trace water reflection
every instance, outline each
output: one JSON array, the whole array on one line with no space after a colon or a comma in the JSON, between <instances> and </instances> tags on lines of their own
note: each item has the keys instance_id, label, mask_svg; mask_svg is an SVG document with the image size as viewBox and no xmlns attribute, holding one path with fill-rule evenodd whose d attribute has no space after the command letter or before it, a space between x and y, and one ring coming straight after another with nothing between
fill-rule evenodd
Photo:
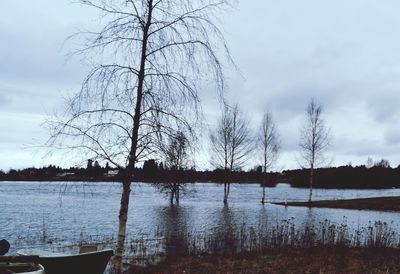
<instances>
[{"instance_id":1,"label":"water reflection","mask_svg":"<svg viewBox=\"0 0 400 274\"><path fill-rule=\"evenodd\" d=\"M238 225L235 218L233 210L231 211L228 204L224 204L220 211L217 215L217 224L216 228L212 233L209 238L208 244L213 246L207 248L215 253L225 253L236 252L239 248L237 239L239 235L238 235Z\"/></svg>"},{"instance_id":2,"label":"water reflection","mask_svg":"<svg viewBox=\"0 0 400 274\"><path fill-rule=\"evenodd\" d=\"M259 217L258 221L260 225L261 229L262 227L266 227L268 223L269 218L267 217L269 216L268 211L268 207L264 206L263 205L260 209L259 213Z\"/></svg>"},{"instance_id":3,"label":"water reflection","mask_svg":"<svg viewBox=\"0 0 400 274\"><path fill-rule=\"evenodd\" d=\"M176 204L177 205L172 205L161 207L156 218L158 222L159 233L165 238L166 250L165 250L167 257L174 257L178 256L180 257L188 255L191 251L187 249L189 249L191 245L190 241L188 228L189 216L188 212L186 208Z\"/></svg>"},{"instance_id":4,"label":"water reflection","mask_svg":"<svg viewBox=\"0 0 400 274\"><path fill-rule=\"evenodd\" d=\"M216 217L217 221L216 230L216 232L223 232L231 230L236 228L237 226L235 219L234 214L230 209L228 204L224 204L222 208L218 213Z\"/></svg>"},{"instance_id":5,"label":"water reflection","mask_svg":"<svg viewBox=\"0 0 400 274\"><path fill-rule=\"evenodd\" d=\"M304 225L302 225L306 228L311 228L313 225L315 220L314 219L315 214L313 212L313 208L307 208L304 221Z\"/></svg>"}]
</instances>

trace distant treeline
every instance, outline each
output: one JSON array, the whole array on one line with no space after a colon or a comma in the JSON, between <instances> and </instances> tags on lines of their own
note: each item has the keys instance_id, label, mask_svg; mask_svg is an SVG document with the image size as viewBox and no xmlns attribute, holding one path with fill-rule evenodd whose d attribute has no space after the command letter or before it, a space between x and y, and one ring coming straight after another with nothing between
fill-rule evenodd
<instances>
[{"instance_id":1,"label":"distant treeline","mask_svg":"<svg viewBox=\"0 0 400 274\"><path fill-rule=\"evenodd\" d=\"M211 182L222 183L227 180L234 183L259 183L263 181L263 176L260 168L249 171L240 171L228 173L221 169L217 169L210 171L197 171L195 168L183 170L184 169L175 170L165 169L162 163L158 163L154 160L149 160L144 162L143 168L135 168L133 181L142 182L179 182L183 183L204 182ZM66 169L52 165L41 168L30 168L19 170L12 169L7 172L0 171L0 181L77 181L120 182L123 170L112 168L107 165L103 167L97 162L88 161L88 164L86 168L71 167ZM274 186L278 181L279 173L270 173L267 178L269 185Z\"/></svg>"},{"instance_id":2,"label":"distant treeline","mask_svg":"<svg viewBox=\"0 0 400 274\"><path fill-rule=\"evenodd\" d=\"M320 168L315 171L314 188L354 188L358 189L367 188L400 188L400 167L394 168L387 166L375 166L371 167L359 166L344 166L340 167ZM135 168L135 177L132 181L145 182L179 182L183 183L204 182L210 182L221 183L228 181L235 183L257 183L262 184L264 179L261 167L255 168L249 171L225 172L224 170L218 169L210 171L198 171L193 168L185 170L170 170L165 168L154 160L149 160L144 162L143 168ZM11 170L7 172L0 171L0 181L105 181L116 182L120 181L120 175L123 171L107 166L101 166L98 162L88 161L87 168L81 168L73 167L65 169L52 165L41 168L30 168L19 170ZM309 169L298 169L296 170L286 170L281 173L268 173L267 178L267 186L273 186L279 183L287 183L294 187L309 188Z\"/></svg>"},{"instance_id":3,"label":"distant treeline","mask_svg":"<svg viewBox=\"0 0 400 274\"><path fill-rule=\"evenodd\" d=\"M340 167L321 168L316 170L314 180L314 188L353 188L357 189L368 188L400 188L400 167L394 168L378 166L374 166L369 168L362 166L353 167L351 166L344 166ZM309 170L301 169L303 170L292 170L284 171L286 180L294 187L309 187Z\"/></svg>"}]
</instances>

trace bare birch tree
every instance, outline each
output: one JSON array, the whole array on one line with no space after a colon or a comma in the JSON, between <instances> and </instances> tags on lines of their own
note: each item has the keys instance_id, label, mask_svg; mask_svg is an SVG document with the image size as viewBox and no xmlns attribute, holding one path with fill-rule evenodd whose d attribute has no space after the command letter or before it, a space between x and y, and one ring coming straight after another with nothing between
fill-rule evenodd
<instances>
[{"instance_id":1,"label":"bare birch tree","mask_svg":"<svg viewBox=\"0 0 400 274\"><path fill-rule=\"evenodd\" d=\"M275 164L276 160L277 160L280 147L279 136L276 129L276 126L273 120L272 114L269 112L264 112L263 118L260 130L259 138L259 142L261 146L262 151L263 165L263 184L262 188L263 188L261 204L265 204L265 190L267 182L267 173L271 167Z\"/></svg>"},{"instance_id":2,"label":"bare birch tree","mask_svg":"<svg viewBox=\"0 0 400 274\"><path fill-rule=\"evenodd\" d=\"M309 196L308 202L311 203L312 199L313 188L314 174L314 169L325 161L324 153L329 145L330 137L329 131L326 127L325 122L322 118L322 106L316 102L313 98L308 105L306 111L306 120L301 130L301 139L300 143L301 151L301 155L307 166L310 169Z\"/></svg>"},{"instance_id":3,"label":"bare birch tree","mask_svg":"<svg viewBox=\"0 0 400 274\"><path fill-rule=\"evenodd\" d=\"M210 136L212 155L211 165L224 170L224 197L223 202L227 205L230 190L231 174L234 171L239 171L244 165L245 167L249 155L254 147L250 132L248 121L244 115L239 109L237 105L233 107L225 105L223 108L221 116L215 129L211 132Z\"/></svg>"},{"instance_id":4,"label":"bare birch tree","mask_svg":"<svg viewBox=\"0 0 400 274\"><path fill-rule=\"evenodd\" d=\"M52 130L52 137L49 143L54 147L76 149L83 157L107 161L122 170L122 192L120 204L118 238L115 253L115 272L120 273L122 269L122 258L124 251L130 192L136 163L157 150L157 141L161 135L170 136L176 133L177 128L185 128L188 132L192 132L192 125L196 122L200 111L198 92L202 79L213 79L220 95L224 86L222 65L217 53L223 53L230 60L226 44L216 19L229 5L228 0L78 0L81 4L97 9L100 14L99 30L81 32L74 36L84 43L83 48L75 52L91 64L92 68L83 83L80 91L70 99L65 117L58 117L58 123L50 123Z\"/></svg>"},{"instance_id":5,"label":"bare birch tree","mask_svg":"<svg viewBox=\"0 0 400 274\"><path fill-rule=\"evenodd\" d=\"M162 144L161 153L164 160L164 166L171 174L173 178L168 178L168 181L159 182L155 183L155 187L163 193L169 194L171 206L175 200L178 205L180 197L180 194L186 190L184 179L182 177L182 173L184 169L188 167L189 159L189 154L190 142L182 131L178 131L175 136L170 136L166 145Z\"/></svg>"}]
</instances>

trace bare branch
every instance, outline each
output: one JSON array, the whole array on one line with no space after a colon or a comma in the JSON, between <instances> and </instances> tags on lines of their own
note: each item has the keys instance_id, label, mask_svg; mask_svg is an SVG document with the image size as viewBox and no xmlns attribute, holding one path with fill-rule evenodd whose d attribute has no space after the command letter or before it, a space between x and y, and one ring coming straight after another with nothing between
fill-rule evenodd
<instances>
[{"instance_id":1,"label":"bare branch","mask_svg":"<svg viewBox=\"0 0 400 274\"><path fill-rule=\"evenodd\" d=\"M330 139L330 134L325 125L325 122L322 118L322 107L320 104L316 103L314 99L311 100L307 107L306 114L306 120L301 131L301 139L300 141L301 155L307 166L310 170L310 185L309 202L311 202L312 196L314 173L314 169L325 161L324 154L326 150L329 145Z\"/></svg>"},{"instance_id":2,"label":"bare branch","mask_svg":"<svg viewBox=\"0 0 400 274\"><path fill-rule=\"evenodd\" d=\"M52 123L52 140L48 142L56 146L62 146L87 152L81 153L82 157L94 156L108 161L121 168L123 188L119 218L120 223L116 253L117 271L121 269L121 263L125 237L130 188L137 162L164 150L159 144L183 132L187 141L194 142L196 138L195 129L200 123L200 83L205 79L213 81L218 92L222 94L224 87L224 73L218 53L222 53L231 61L225 40L216 22L224 8L229 6L229 1L219 0L194 1L182 0L78 0L82 4L93 8L100 12L100 26L97 30L81 32L72 37L83 41L83 47L73 53L91 64L91 69L82 84L81 90L69 100L65 118L59 123ZM232 146L235 164L231 163L231 169L237 169L245 163L248 134L238 115L237 133ZM179 165L183 164L184 153L175 151L179 154Z\"/></svg>"}]
</instances>

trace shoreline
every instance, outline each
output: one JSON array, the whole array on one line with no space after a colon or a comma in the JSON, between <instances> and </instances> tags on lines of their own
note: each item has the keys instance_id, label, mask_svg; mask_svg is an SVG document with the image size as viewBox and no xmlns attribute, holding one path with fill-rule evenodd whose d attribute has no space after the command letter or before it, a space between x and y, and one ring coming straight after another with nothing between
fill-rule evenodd
<instances>
[{"instance_id":1,"label":"shoreline","mask_svg":"<svg viewBox=\"0 0 400 274\"><path fill-rule=\"evenodd\" d=\"M270 203L276 205L289 206L306 207L329 208L351 209L354 210L364 210L387 211L391 211L400 212L400 197L393 196L395 197L384 197L362 198L353 199L335 200L324 200L308 202L291 202L283 203L285 202Z\"/></svg>"}]
</instances>

